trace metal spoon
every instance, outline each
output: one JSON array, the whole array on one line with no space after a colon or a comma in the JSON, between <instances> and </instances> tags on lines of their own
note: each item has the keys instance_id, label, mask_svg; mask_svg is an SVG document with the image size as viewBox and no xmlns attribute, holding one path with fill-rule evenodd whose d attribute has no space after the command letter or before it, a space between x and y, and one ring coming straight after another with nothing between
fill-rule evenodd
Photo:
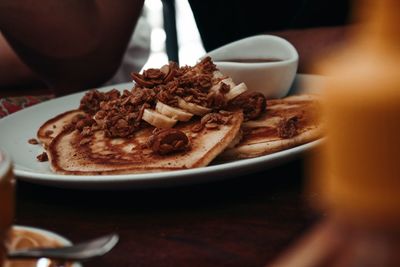
<instances>
[{"instance_id":1,"label":"metal spoon","mask_svg":"<svg viewBox=\"0 0 400 267\"><path fill-rule=\"evenodd\" d=\"M57 248L39 248L23 249L11 251L8 252L8 258L12 259L33 258L45 258L61 260L70 261L81 261L89 259L95 257L101 256L105 254L111 250L117 243L119 239L118 234L112 234L85 242L70 246L61 247Z\"/></svg>"}]
</instances>

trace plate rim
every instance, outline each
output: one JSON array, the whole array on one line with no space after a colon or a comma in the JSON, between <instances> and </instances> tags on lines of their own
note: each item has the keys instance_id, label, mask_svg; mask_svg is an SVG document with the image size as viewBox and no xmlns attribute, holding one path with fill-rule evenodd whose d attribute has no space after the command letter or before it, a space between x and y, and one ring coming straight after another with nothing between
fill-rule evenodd
<instances>
[{"instance_id":1,"label":"plate rim","mask_svg":"<svg viewBox=\"0 0 400 267\"><path fill-rule=\"evenodd\" d=\"M224 167L239 168L245 165L261 163L270 158L275 159L281 158L286 156L286 154L293 155L293 153L299 153L304 152L308 149L313 147L320 143L322 139L318 139L311 142L306 143L289 149L253 158L243 159L212 165L196 168L179 170L160 172L155 172L124 174L91 175L71 175L44 173L33 173L36 178L45 180L51 177L55 177L61 181L65 178L67 182L79 180L83 182L88 181L93 181L93 177L99 178L99 180L95 182L108 181L111 177L115 181L124 180L133 176L138 179L148 180L147 176L152 175L160 177L151 178L151 179L166 178L172 174L175 176L185 176L191 174L195 174L207 172L212 172ZM20 177L26 177L31 175L27 178L31 178L32 172L21 170L14 168L14 174Z\"/></svg>"}]
</instances>

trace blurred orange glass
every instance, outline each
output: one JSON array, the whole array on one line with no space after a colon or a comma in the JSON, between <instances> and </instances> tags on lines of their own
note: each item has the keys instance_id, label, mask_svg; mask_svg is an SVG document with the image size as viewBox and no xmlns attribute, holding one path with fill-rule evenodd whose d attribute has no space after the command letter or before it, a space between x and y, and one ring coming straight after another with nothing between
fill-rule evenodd
<instances>
[{"instance_id":1,"label":"blurred orange glass","mask_svg":"<svg viewBox=\"0 0 400 267\"><path fill-rule=\"evenodd\" d=\"M0 266L4 265L6 250L6 244L8 241L9 231L13 222L14 214L14 191L15 183L12 168L11 162L8 156L4 152L0 151Z\"/></svg>"},{"instance_id":2,"label":"blurred orange glass","mask_svg":"<svg viewBox=\"0 0 400 267\"><path fill-rule=\"evenodd\" d=\"M351 45L320 66L320 71L327 75L324 91L324 118L327 128L327 138L322 153L320 171L316 173L314 181L325 200L321 203L334 214L338 214L340 217L357 221L363 224L384 225L388 227L400 227L400 137L400 16L400 0L363 0L358 2L359 16L363 22L354 34Z\"/></svg>"},{"instance_id":3,"label":"blurred orange glass","mask_svg":"<svg viewBox=\"0 0 400 267\"><path fill-rule=\"evenodd\" d=\"M345 46L326 57L318 64L316 71L325 76L322 83L317 83L321 88L323 105L322 120L325 125L326 137L322 146L314 153L312 163L308 169L312 178L308 189L319 196L311 198L312 204L325 214L321 223L269 267L315 267L319 266L334 267L400 267L400 84L400 0L359 0L354 2L356 26L351 31Z\"/></svg>"},{"instance_id":4,"label":"blurred orange glass","mask_svg":"<svg viewBox=\"0 0 400 267\"><path fill-rule=\"evenodd\" d=\"M326 76L323 91L324 110L322 119L326 123L327 137L313 168L312 186L320 195L321 201L317 204L333 222L337 222L343 230L337 230L337 235L342 235L346 241L336 254L336 263L329 266L369 266L373 267L388 266L400 266L400 195L400 21L400 0L358 0L355 9L359 25L355 28L348 45L320 64L318 70Z\"/></svg>"}]
</instances>

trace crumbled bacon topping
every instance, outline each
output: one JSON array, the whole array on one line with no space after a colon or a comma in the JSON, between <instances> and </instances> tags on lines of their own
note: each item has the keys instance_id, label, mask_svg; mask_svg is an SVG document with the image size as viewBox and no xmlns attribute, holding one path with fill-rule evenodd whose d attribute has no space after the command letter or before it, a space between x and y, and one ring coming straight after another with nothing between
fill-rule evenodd
<instances>
[{"instance_id":1,"label":"crumbled bacon topping","mask_svg":"<svg viewBox=\"0 0 400 267\"><path fill-rule=\"evenodd\" d=\"M181 131L174 129L155 129L152 135L148 140L146 145L155 153L162 155L169 154L177 152L186 150L189 148L190 144L189 140L185 133Z\"/></svg>"},{"instance_id":2,"label":"crumbled bacon topping","mask_svg":"<svg viewBox=\"0 0 400 267\"><path fill-rule=\"evenodd\" d=\"M41 154L37 156L37 160L41 162L49 161L48 160L48 156L46 152L45 152L41 153Z\"/></svg>"},{"instance_id":3,"label":"crumbled bacon topping","mask_svg":"<svg viewBox=\"0 0 400 267\"><path fill-rule=\"evenodd\" d=\"M144 70L143 73L143 77L148 80L158 80L162 82L165 75L166 74L160 71L162 70L158 69L151 68L147 70Z\"/></svg>"},{"instance_id":4,"label":"crumbled bacon topping","mask_svg":"<svg viewBox=\"0 0 400 267\"><path fill-rule=\"evenodd\" d=\"M28 143L34 145L35 145L39 144L38 140L34 138L32 138L28 140Z\"/></svg>"},{"instance_id":5,"label":"crumbled bacon topping","mask_svg":"<svg viewBox=\"0 0 400 267\"><path fill-rule=\"evenodd\" d=\"M205 129L218 129L219 125L229 123L231 115L217 113L226 109L242 109L246 120L257 118L265 109L265 99L263 95L258 93L245 93L228 102L225 95L231 90L230 85L221 82L225 77L220 74L215 76L217 68L210 57L206 57L193 67L188 66L180 67L175 63L171 62L158 69L146 69L142 74L136 73L131 74L133 79L136 83L132 90L125 90L121 93L115 89L106 93L95 90L90 91L81 99L80 107L86 114L74 118L73 123L67 126L68 130L78 129L82 137L91 136L95 130L102 129L107 137L130 137L139 129L146 125L142 120L143 113L145 108L153 109L158 101L173 107L179 107L179 99L210 109L213 113L204 116L201 122L192 129L193 133Z\"/></svg>"},{"instance_id":6,"label":"crumbled bacon topping","mask_svg":"<svg viewBox=\"0 0 400 267\"><path fill-rule=\"evenodd\" d=\"M135 116L133 119L133 123L129 123L131 122L130 118L125 116L120 115L116 115L112 117L111 117L107 120L106 121L104 129L107 137L127 137L131 134L133 133L136 128L135 120Z\"/></svg>"},{"instance_id":7,"label":"crumbled bacon topping","mask_svg":"<svg viewBox=\"0 0 400 267\"><path fill-rule=\"evenodd\" d=\"M95 114L100 108L100 103L103 101L108 101L117 99L120 97L120 93L118 90L114 89L110 91L105 93L100 92L97 90L92 90L86 93L82 99L81 100L79 109L80 109L87 113L91 114Z\"/></svg>"},{"instance_id":8,"label":"crumbled bacon topping","mask_svg":"<svg viewBox=\"0 0 400 267\"><path fill-rule=\"evenodd\" d=\"M168 82L173 79L177 72L176 71L178 67L176 63L170 61L169 65L164 65L161 69L157 69L151 68L144 71L143 70L143 74L135 73L131 73L131 76L134 81L140 86L146 87L148 88L152 88L155 86Z\"/></svg>"},{"instance_id":9,"label":"crumbled bacon topping","mask_svg":"<svg viewBox=\"0 0 400 267\"><path fill-rule=\"evenodd\" d=\"M224 108L225 108L226 104L227 104L226 99L224 95L218 92L209 92L207 95L207 107L213 108L215 110L220 110Z\"/></svg>"},{"instance_id":10,"label":"crumbled bacon topping","mask_svg":"<svg viewBox=\"0 0 400 267\"><path fill-rule=\"evenodd\" d=\"M172 106L177 106L178 102L177 96L174 93L183 89L178 90L178 88L175 84L171 84L173 85L167 87L163 87L157 95L157 99L163 103Z\"/></svg>"},{"instance_id":11,"label":"crumbled bacon topping","mask_svg":"<svg viewBox=\"0 0 400 267\"><path fill-rule=\"evenodd\" d=\"M266 108L266 101L265 97L262 93L256 92L245 92L236 97L230 101L228 105L231 109L235 109L239 108L243 110L244 116L245 121L246 121L258 118Z\"/></svg>"},{"instance_id":12,"label":"crumbled bacon topping","mask_svg":"<svg viewBox=\"0 0 400 267\"><path fill-rule=\"evenodd\" d=\"M225 125L229 124L232 119L232 113L224 111L217 113L209 113L204 116L201 120L200 123L192 127L191 131L194 132L199 132L205 128L208 129L219 129L219 125Z\"/></svg>"},{"instance_id":13,"label":"crumbled bacon topping","mask_svg":"<svg viewBox=\"0 0 400 267\"><path fill-rule=\"evenodd\" d=\"M87 115L82 117L76 122L75 127L77 129L80 131L82 131L85 127L93 125L95 122L90 115Z\"/></svg>"},{"instance_id":14,"label":"crumbled bacon topping","mask_svg":"<svg viewBox=\"0 0 400 267\"><path fill-rule=\"evenodd\" d=\"M230 90L230 86L227 84L223 82L221 84L220 82L219 92L223 93L224 94L228 93Z\"/></svg>"},{"instance_id":15,"label":"crumbled bacon topping","mask_svg":"<svg viewBox=\"0 0 400 267\"><path fill-rule=\"evenodd\" d=\"M208 74L204 74L206 75L199 75L197 79L197 81L200 87L204 90L208 90L212 85L212 76Z\"/></svg>"},{"instance_id":16,"label":"crumbled bacon topping","mask_svg":"<svg viewBox=\"0 0 400 267\"><path fill-rule=\"evenodd\" d=\"M205 57L205 58L201 60L198 64L203 71L207 73L211 73L217 70L216 65L212 62L211 57Z\"/></svg>"},{"instance_id":17,"label":"crumbled bacon topping","mask_svg":"<svg viewBox=\"0 0 400 267\"><path fill-rule=\"evenodd\" d=\"M131 91L125 90L120 98L114 99L110 101L102 101L100 104L100 110L93 116L97 126L105 131L106 136L111 137L128 137L133 134L136 130L140 128L141 120L145 108L150 107L155 104L156 94L155 90L144 88L135 88Z\"/></svg>"},{"instance_id":18,"label":"crumbled bacon topping","mask_svg":"<svg viewBox=\"0 0 400 267\"><path fill-rule=\"evenodd\" d=\"M295 116L288 119L283 120L278 126L278 133L281 138L290 138L297 135L298 133L297 128L298 118L299 117Z\"/></svg>"}]
</instances>

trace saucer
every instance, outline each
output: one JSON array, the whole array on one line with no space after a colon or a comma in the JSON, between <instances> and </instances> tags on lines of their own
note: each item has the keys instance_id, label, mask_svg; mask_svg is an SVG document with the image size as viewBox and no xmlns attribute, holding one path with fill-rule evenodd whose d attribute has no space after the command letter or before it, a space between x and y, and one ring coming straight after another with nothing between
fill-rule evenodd
<instances>
[{"instance_id":1,"label":"saucer","mask_svg":"<svg viewBox=\"0 0 400 267\"><path fill-rule=\"evenodd\" d=\"M38 246L43 247L52 247L69 246L73 244L67 239L53 232L46 230L34 227L14 225L11 230L11 247L18 247L18 249L34 247ZM6 262L4 267L18 267L22 266L27 267L47 266L51 266L52 261L46 258L41 258L37 260L11 260ZM72 263L68 265L62 265L69 267L82 267L81 263Z\"/></svg>"}]
</instances>

